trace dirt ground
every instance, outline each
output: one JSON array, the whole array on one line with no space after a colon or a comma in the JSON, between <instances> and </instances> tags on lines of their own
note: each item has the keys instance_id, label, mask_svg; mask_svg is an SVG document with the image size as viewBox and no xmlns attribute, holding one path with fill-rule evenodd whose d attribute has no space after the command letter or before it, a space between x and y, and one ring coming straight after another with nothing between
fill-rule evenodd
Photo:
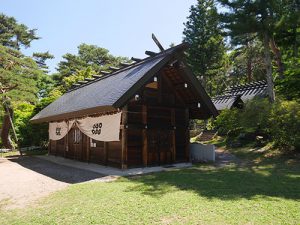
<instances>
[{"instance_id":1,"label":"dirt ground","mask_svg":"<svg viewBox=\"0 0 300 225\"><path fill-rule=\"evenodd\" d=\"M0 158L0 209L8 209L25 207L42 197L46 196L53 192L64 188L71 184L83 182L96 179L102 177L102 175L94 172L79 169L66 166L60 165L34 157L28 156L24 156L22 157L18 157L6 159L7 158Z\"/></svg>"}]
</instances>

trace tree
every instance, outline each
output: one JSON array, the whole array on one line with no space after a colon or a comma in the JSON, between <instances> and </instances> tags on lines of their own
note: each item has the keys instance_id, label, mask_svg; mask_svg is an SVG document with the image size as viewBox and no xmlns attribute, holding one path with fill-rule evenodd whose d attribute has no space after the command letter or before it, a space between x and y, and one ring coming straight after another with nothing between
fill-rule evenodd
<instances>
[{"instance_id":1,"label":"tree","mask_svg":"<svg viewBox=\"0 0 300 225\"><path fill-rule=\"evenodd\" d=\"M1 104L3 108L4 113L2 127L1 137L2 141L2 145L7 148L11 148L12 144L10 138L10 131L13 127L12 120L14 115L12 104L18 102L24 101L33 104L37 102L38 98L37 93L39 92L39 88L41 81L45 75L39 68L35 62L29 57L25 56L18 51L4 46L0 45L0 90Z\"/></svg>"},{"instance_id":2,"label":"tree","mask_svg":"<svg viewBox=\"0 0 300 225\"><path fill-rule=\"evenodd\" d=\"M86 78L91 78L92 76L93 75L97 73L90 67L86 67L88 68L77 71L72 75L63 78L63 87L64 87L63 91L65 91L72 87L72 85L76 83L85 79Z\"/></svg>"},{"instance_id":3,"label":"tree","mask_svg":"<svg viewBox=\"0 0 300 225\"><path fill-rule=\"evenodd\" d=\"M280 51L275 42L274 35L278 26L280 21L285 17L285 8L293 1L271 0L264 1L256 0L252 1L242 0L236 0L232 1L224 0L218 0L227 10L221 14L221 20L229 36L234 44L242 44L250 40L257 37L262 41L263 45L266 74L266 78L268 86L268 93L270 101L274 103L275 97L272 70L271 48L274 52L280 76L283 76L283 68Z\"/></svg>"},{"instance_id":4,"label":"tree","mask_svg":"<svg viewBox=\"0 0 300 225\"><path fill-rule=\"evenodd\" d=\"M78 46L78 54L76 55L68 53L63 56L63 61L59 62L57 69L59 73L55 77L56 80L60 82L66 77L70 76L79 71L84 70L89 67L94 71L100 75L101 70L108 70L110 66L118 66L121 61L128 61L128 59L124 57L116 57L111 55L107 49L99 47L95 45L82 44Z\"/></svg>"},{"instance_id":5,"label":"tree","mask_svg":"<svg viewBox=\"0 0 300 225\"><path fill-rule=\"evenodd\" d=\"M0 14L0 44L11 48L19 50L21 46L26 47L30 47L30 43L34 40L36 40L40 38L36 36L36 29L29 29L26 25L17 23L17 22L14 17L9 17L3 14Z\"/></svg>"},{"instance_id":6,"label":"tree","mask_svg":"<svg viewBox=\"0 0 300 225\"><path fill-rule=\"evenodd\" d=\"M264 60L262 52L263 51L262 44L258 39L253 39L255 40L248 41L245 45L241 45L231 51L229 55L230 59L230 68L228 74L231 79L231 85L235 85L248 82L256 81L264 79L265 75Z\"/></svg>"},{"instance_id":7,"label":"tree","mask_svg":"<svg viewBox=\"0 0 300 225\"><path fill-rule=\"evenodd\" d=\"M203 1L205 0L198 0L196 5L191 6L190 10L190 14L188 20L185 24L185 28L183 32L184 40L190 44L190 47L187 53L187 61L193 70L196 75L201 79L203 84L205 88L211 87L214 84L208 85L209 81L211 83L216 76L220 76L223 74L219 74L224 63L225 46L222 35L222 32L219 26L219 20L217 10L213 0Z\"/></svg>"},{"instance_id":8,"label":"tree","mask_svg":"<svg viewBox=\"0 0 300 225\"><path fill-rule=\"evenodd\" d=\"M33 58L41 69L46 73L50 72L48 71L48 67L46 63L46 60L51 59L55 58L54 57L53 55L49 53L49 51L45 52L35 53L33 53Z\"/></svg>"},{"instance_id":9,"label":"tree","mask_svg":"<svg viewBox=\"0 0 300 225\"><path fill-rule=\"evenodd\" d=\"M14 127L14 112L19 104L35 105L39 100L39 99L48 95L53 85L52 78L45 73L46 65L44 60L54 57L48 53L35 53L33 57L36 61L31 58L24 55L19 51L22 47L28 48L33 40L40 39L36 35L36 29L29 29L26 25L18 23L13 17L9 17L3 14L0 14L0 98L1 102L0 113L0 121L2 122L1 137L2 145L6 148L12 148L13 146L10 136L12 130L15 137L15 141L18 142L16 133L19 129Z\"/></svg>"}]
</instances>

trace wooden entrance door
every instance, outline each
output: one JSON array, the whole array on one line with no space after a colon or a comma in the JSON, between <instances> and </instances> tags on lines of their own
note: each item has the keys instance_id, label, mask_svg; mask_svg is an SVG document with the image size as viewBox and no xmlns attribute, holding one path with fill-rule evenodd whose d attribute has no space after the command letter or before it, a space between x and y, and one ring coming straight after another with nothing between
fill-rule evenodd
<instances>
[{"instance_id":1,"label":"wooden entrance door","mask_svg":"<svg viewBox=\"0 0 300 225\"><path fill-rule=\"evenodd\" d=\"M154 129L156 130L148 130L147 134L148 146L148 165L155 165L168 164L173 162L172 159L172 131L168 130L158 130Z\"/></svg>"},{"instance_id":2,"label":"wooden entrance door","mask_svg":"<svg viewBox=\"0 0 300 225\"><path fill-rule=\"evenodd\" d=\"M66 151L66 157L71 159L82 160L83 158L83 154L82 156L83 150L83 135L81 131L77 128L75 127L70 130L68 134L68 151Z\"/></svg>"}]
</instances>

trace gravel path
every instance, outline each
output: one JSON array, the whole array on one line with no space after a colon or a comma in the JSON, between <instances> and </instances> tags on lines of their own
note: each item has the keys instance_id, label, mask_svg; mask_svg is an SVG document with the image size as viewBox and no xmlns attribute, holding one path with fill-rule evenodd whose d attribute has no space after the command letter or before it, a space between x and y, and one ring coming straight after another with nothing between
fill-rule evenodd
<instances>
[{"instance_id":1,"label":"gravel path","mask_svg":"<svg viewBox=\"0 0 300 225\"><path fill-rule=\"evenodd\" d=\"M20 208L25 207L40 198L48 195L53 192L64 188L71 184L83 182L101 178L101 174L93 172L70 167L56 164L51 162L34 157L26 156L7 159L0 158L0 210L3 209Z\"/></svg>"},{"instance_id":2,"label":"gravel path","mask_svg":"<svg viewBox=\"0 0 300 225\"><path fill-rule=\"evenodd\" d=\"M243 162L241 160L236 157L236 156L232 154L227 151L226 151L222 148L217 148L215 154L216 152L216 158L215 165L219 167L222 167L231 164L235 164L239 165Z\"/></svg>"}]
</instances>

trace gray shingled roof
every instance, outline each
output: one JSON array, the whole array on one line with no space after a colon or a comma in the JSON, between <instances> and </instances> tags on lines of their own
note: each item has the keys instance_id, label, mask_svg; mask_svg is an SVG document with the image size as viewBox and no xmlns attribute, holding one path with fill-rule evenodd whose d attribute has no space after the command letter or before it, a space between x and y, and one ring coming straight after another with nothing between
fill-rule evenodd
<instances>
[{"instance_id":1,"label":"gray shingled roof","mask_svg":"<svg viewBox=\"0 0 300 225\"><path fill-rule=\"evenodd\" d=\"M255 97L266 97L267 95L267 85L266 81L257 81L259 82L255 82L244 84L246 85L241 85L233 86L225 90L223 95L215 96L212 100L215 106L218 111L226 109L230 109L232 107L236 100L240 98L243 102L245 102L254 98Z\"/></svg>"},{"instance_id":2,"label":"gray shingled roof","mask_svg":"<svg viewBox=\"0 0 300 225\"><path fill-rule=\"evenodd\" d=\"M65 114L77 111L94 108L101 106L113 106L122 95L128 90L140 79L148 72L152 69L164 59L166 58L166 55L161 55L142 63L138 64L127 69L111 75L103 79L99 79L91 83L70 91L66 93L58 99L45 108L31 119L33 121L38 120L43 118L52 117L56 115Z\"/></svg>"}]
</instances>

